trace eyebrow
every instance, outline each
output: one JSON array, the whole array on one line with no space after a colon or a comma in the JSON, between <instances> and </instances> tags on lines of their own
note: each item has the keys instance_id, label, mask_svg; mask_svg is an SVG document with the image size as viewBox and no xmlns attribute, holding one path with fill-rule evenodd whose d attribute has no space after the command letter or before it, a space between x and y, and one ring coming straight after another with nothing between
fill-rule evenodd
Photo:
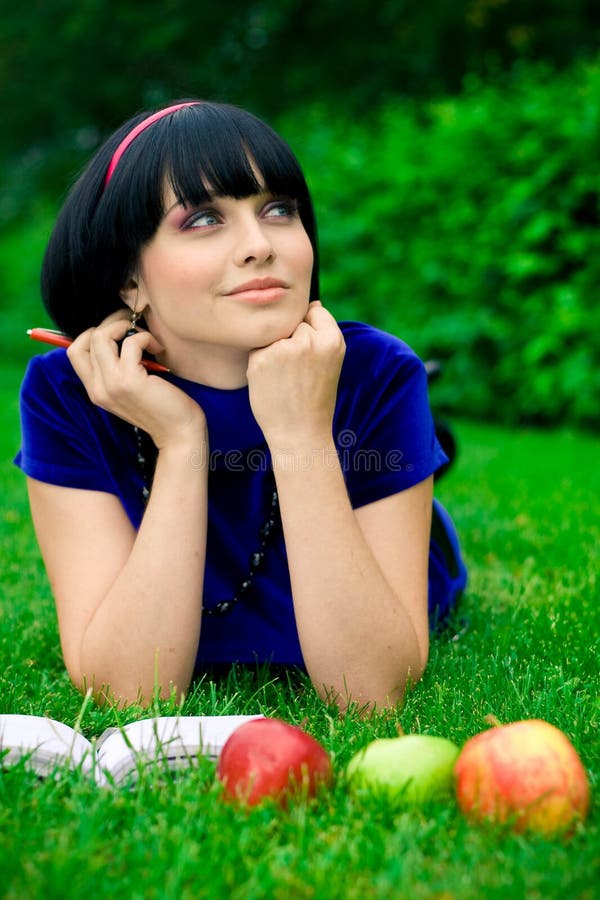
<instances>
[{"instance_id":1,"label":"eyebrow","mask_svg":"<svg viewBox=\"0 0 600 900\"><path fill-rule=\"evenodd\" d=\"M262 189L247 196L277 196L277 194L273 192L265 185L259 185ZM206 202L210 202L215 199L228 197L232 195L226 193L216 192L207 192L208 196ZM170 214L176 207L180 206L184 207L186 206L185 202L175 201L172 206L165 210L163 217L164 218Z\"/></svg>"}]
</instances>

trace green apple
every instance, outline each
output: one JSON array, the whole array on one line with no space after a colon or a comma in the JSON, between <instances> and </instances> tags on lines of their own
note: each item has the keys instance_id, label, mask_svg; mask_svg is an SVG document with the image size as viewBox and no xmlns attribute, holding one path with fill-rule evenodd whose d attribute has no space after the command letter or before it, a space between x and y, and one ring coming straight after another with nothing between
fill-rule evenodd
<instances>
[{"instance_id":1,"label":"green apple","mask_svg":"<svg viewBox=\"0 0 600 900\"><path fill-rule=\"evenodd\" d=\"M391 738L377 739L358 752L350 761L347 768L347 774L351 788L361 786L386 794L391 798L417 804L438 796L450 790L453 783L453 768L460 750L451 740L436 736L412 734Z\"/></svg>"}]
</instances>

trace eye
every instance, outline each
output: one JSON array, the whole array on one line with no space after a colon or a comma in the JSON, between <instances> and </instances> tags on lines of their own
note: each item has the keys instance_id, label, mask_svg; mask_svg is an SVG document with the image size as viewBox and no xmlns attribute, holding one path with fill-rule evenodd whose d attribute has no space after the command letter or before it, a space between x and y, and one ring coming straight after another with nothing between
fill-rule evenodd
<instances>
[{"instance_id":1,"label":"eye","mask_svg":"<svg viewBox=\"0 0 600 900\"><path fill-rule=\"evenodd\" d=\"M279 199L268 203L264 210L264 216L268 218L294 218L298 213L298 205L297 201L290 199Z\"/></svg>"},{"instance_id":2,"label":"eye","mask_svg":"<svg viewBox=\"0 0 600 900\"><path fill-rule=\"evenodd\" d=\"M205 209L197 212L188 218L184 224L185 229L208 227L214 226L219 224L221 220L220 216L215 210L209 209Z\"/></svg>"}]
</instances>

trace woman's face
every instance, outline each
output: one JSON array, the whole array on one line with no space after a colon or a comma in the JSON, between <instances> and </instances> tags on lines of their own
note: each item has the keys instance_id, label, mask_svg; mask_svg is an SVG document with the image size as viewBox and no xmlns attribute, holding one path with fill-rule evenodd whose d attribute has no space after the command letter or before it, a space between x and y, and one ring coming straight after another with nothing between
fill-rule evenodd
<instances>
[{"instance_id":1,"label":"woman's face","mask_svg":"<svg viewBox=\"0 0 600 900\"><path fill-rule=\"evenodd\" d=\"M185 207L178 203L170 188L166 194L165 215L155 235L141 251L137 272L137 308L143 311L149 329L166 349L166 359L174 363L199 358L199 352L224 358L230 350L238 356L290 335L305 316L308 308L313 260L313 249L298 213L295 201L273 196L267 192L240 199L219 195L199 207ZM184 375L181 364L174 369Z\"/></svg>"}]
</instances>

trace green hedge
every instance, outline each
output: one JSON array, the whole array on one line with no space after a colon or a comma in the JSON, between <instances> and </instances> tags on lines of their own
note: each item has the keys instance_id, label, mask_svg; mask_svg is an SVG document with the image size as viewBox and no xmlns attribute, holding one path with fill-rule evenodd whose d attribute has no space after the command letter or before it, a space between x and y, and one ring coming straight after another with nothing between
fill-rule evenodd
<instances>
[{"instance_id":1,"label":"green hedge","mask_svg":"<svg viewBox=\"0 0 600 900\"><path fill-rule=\"evenodd\" d=\"M363 319L405 338L421 356L444 360L446 375L435 388L435 404L455 414L510 422L600 424L600 117L600 57L596 65L582 65L562 73L522 67L498 84L468 83L460 97L427 105L401 101L350 122L328 107L293 112L275 123L297 151L309 177L318 213L322 262L322 298L338 317ZM0 240L0 324L21 334L26 324L39 324L37 282L41 243L52 219L38 194L33 207ZM19 336L14 351L25 352Z\"/></svg>"},{"instance_id":2,"label":"green hedge","mask_svg":"<svg viewBox=\"0 0 600 900\"><path fill-rule=\"evenodd\" d=\"M445 359L446 375L436 388L436 400L453 412L511 422L568 422L589 426L600 424L600 204L600 63L557 75L542 69L516 69L509 80L491 86L470 82L460 97L422 107L400 102L386 107L370 123L341 121L329 110L312 110L308 115L288 117L280 126L301 157L315 196L322 248L322 298L338 316L365 319L406 339L423 356Z\"/></svg>"}]
</instances>

